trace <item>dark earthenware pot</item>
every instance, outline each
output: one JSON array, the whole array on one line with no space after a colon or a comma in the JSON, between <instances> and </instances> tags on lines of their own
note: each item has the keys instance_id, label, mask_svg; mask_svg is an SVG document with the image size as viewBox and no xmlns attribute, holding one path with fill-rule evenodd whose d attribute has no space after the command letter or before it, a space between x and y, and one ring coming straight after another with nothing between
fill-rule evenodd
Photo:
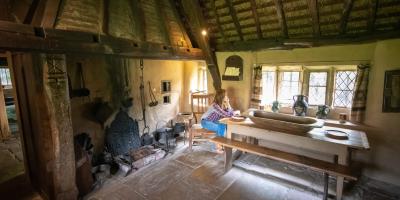
<instances>
[{"instance_id":1,"label":"dark earthenware pot","mask_svg":"<svg viewBox=\"0 0 400 200\"><path fill-rule=\"evenodd\" d=\"M293 96L294 103L293 106L294 115L299 116L305 116L307 112L308 106L308 102L307 104L308 98L308 97L304 95L297 95ZM306 100L307 98L307 102Z\"/></svg>"}]
</instances>

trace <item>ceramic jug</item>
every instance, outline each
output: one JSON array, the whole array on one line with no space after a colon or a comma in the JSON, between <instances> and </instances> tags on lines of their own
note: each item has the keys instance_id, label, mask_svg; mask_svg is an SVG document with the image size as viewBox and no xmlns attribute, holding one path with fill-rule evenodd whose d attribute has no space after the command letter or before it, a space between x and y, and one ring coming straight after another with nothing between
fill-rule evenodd
<instances>
[{"instance_id":1,"label":"ceramic jug","mask_svg":"<svg viewBox=\"0 0 400 200\"><path fill-rule=\"evenodd\" d=\"M317 118L320 119L326 119L330 111L330 110L329 106L325 105L319 105L318 108L316 115Z\"/></svg>"},{"instance_id":2,"label":"ceramic jug","mask_svg":"<svg viewBox=\"0 0 400 200\"><path fill-rule=\"evenodd\" d=\"M294 115L299 116L305 116L308 108L308 102L307 104L308 98L308 97L304 95L294 95L293 98L294 102L293 107ZM306 100L307 98L307 102Z\"/></svg>"},{"instance_id":3,"label":"ceramic jug","mask_svg":"<svg viewBox=\"0 0 400 200\"><path fill-rule=\"evenodd\" d=\"M274 112L278 112L280 108L280 103L278 101L274 101L272 104L271 110Z\"/></svg>"}]
</instances>

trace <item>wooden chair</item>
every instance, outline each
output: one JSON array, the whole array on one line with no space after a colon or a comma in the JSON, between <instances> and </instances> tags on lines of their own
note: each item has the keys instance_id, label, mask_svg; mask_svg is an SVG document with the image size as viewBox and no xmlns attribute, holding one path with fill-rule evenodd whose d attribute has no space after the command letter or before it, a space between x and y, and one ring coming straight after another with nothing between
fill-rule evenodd
<instances>
[{"instance_id":1,"label":"wooden chair","mask_svg":"<svg viewBox=\"0 0 400 200\"><path fill-rule=\"evenodd\" d=\"M212 101L214 96L213 94L201 93L192 93L191 96L191 111L192 111L195 122L194 124L191 124L189 132L189 148L192 149L193 142L196 141L206 141L216 135L216 133L203 128L200 123L201 117L207 110Z\"/></svg>"}]
</instances>

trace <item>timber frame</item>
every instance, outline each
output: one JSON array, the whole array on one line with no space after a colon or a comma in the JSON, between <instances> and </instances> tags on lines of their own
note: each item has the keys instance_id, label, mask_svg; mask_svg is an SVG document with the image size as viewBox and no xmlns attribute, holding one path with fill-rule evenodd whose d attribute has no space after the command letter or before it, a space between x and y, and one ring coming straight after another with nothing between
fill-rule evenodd
<instances>
[{"instance_id":1,"label":"timber frame","mask_svg":"<svg viewBox=\"0 0 400 200\"><path fill-rule=\"evenodd\" d=\"M90 33L75 31L53 29L47 28L35 27L30 25L20 24L4 21L0 21L0 36L3 40L0 40L0 48L8 50L23 51L52 52L50 53L77 53L100 54L108 54L136 58L167 59L188 59L197 60L204 59L202 51L198 48L194 48L171 46L155 43L136 41L105 35L99 35Z\"/></svg>"},{"instance_id":2,"label":"timber frame","mask_svg":"<svg viewBox=\"0 0 400 200\"><path fill-rule=\"evenodd\" d=\"M364 1L352 0L268 0L264 1L248 0L238 0L234 1L224 0L199 0L201 3L204 17L209 26L210 32L210 38L216 42L216 51L251 51L265 49L288 49L352 43L369 42L379 40L395 38L400 38L400 1L396 0L368 0Z\"/></svg>"}]
</instances>

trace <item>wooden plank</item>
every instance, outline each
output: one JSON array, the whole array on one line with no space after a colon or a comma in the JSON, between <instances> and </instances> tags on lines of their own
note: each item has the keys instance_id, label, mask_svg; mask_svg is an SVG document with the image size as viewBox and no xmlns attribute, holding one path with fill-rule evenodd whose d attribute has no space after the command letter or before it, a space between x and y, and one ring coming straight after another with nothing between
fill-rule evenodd
<instances>
[{"instance_id":1,"label":"wooden plank","mask_svg":"<svg viewBox=\"0 0 400 200\"><path fill-rule=\"evenodd\" d=\"M338 164L331 163L324 161L319 160L285 152L260 146L242 142L220 137L216 137L210 140L213 142L227 147L251 153L271 159L297 166L309 168L315 171L322 172L322 173L326 172L332 175L340 177L344 177L353 180L358 180L351 172L350 168L346 166Z\"/></svg>"},{"instance_id":2,"label":"wooden plank","mask_svg":"<svg viewBox=\"0 0 400 200\"><path fill-rule=\"evenodd\" d=\"M30 51L60 53L76 53L99 54L104 54L117 55L135 58L169 59L185 59L204 60L203 52L199 49L193 48L184 48L172 46L164 50L165 45L146 42L138 42L125 39L116 38L109 36L100 36L101 43L94 42L93 39L89 41L82 41L48 38L44 39L30 35L18 35L18 34L0 31L0 48L7 50ZM93 35L93 37L97 37L97 35Z\"/></svg>"},{"instance_id":3,"label":"wooden plank","mask_svg":"<svg viewBox=\"0 0 400 200\"><path fill-rule=\"evenodd\" d=\"M379 0L369 0L369 17L367 23L367 29L370 33L374 32L375 27L375 23L377 15L377 10L379 2Z\"/></svg>"},{"instance_id":4,"label":"wooden plank","mask_svg":"<svg viewBox=\"0 0 400 200\"><path fill-rule=\"evenodd\" d=\"M219 19L219 15L217 9L215 7L215 0L211 0L210 5L211 3L211 8L214 12L215 14L216 24L218 28L219 32L221 35L224 41L226 41L226 40L223 28L222 29L221 23Z\"/></svg>"},{"instance_id":5,"label":"wooden plank","mask_svg":"<svg viewBox=\"0 0 400 200\"><path fill-rule=\"evenodd\" d=\"M187 31L191 30L193 37L197 44L203 52L208 68L213 80L213 85L215 89L220 89L222 84L221 82L221 78L215 53L213 49L211 48L209 38L208 36L203 36L200 31L206 27L208 27L206 23L202 14L200 6L198 1L177 0L177 3L180 8L181 12L181 16L182 20L188 24Z\"/></svg>"},{"instance_id":6,"label":"wooden plank","mask_svg":"<svg viewBox=\"0 0 400 200\"><path fill-rule=\"evenodd\" d=\"M56 19L58 14L58 12L60 5L61 0L47 0L45 6L44 11L41 22L41 27L50 28L54 28Z\"/></svg>"},{"instance_id":7,"label":"wooden plank","mask_svg":"<svg viewBox=\"0 0 400 200\"><path fill-rule=\"evenodd\" d=\"M254 18L255 24L257 31L257 33L258 39L262 39L263 38L261 28L259 19L257 9L257 5L255 1L256 0L250 0L252 10L252 14Z\"/></svg>"},{"instance_id":8,"label":"wooden plank","mask_svg":"<svg viewBox=\"0 0 400 200\"><path fill-rule=\"evenodd\" d=\"M346 33L347 24L350 13L353 6L354 0L346 0L344 4L340 25L339 31L341 35Z\"/></svg>"},{"instance_id":9,"label":"wooden plank","mask_svg":"<svg viewBox=\"0 0 400 200\"><path fill-rule=\"evenodd\" d=\"M309 3L308 3L312 18L313 27L313 31L314 37L319 37L321 33L320 33L319 16L319 12L318 7L317 0L309 0Z\"/></svg>"},{"instance_id":10,"label":"wooden plank","mask_svg":"<svg viewBox=\"0 0 400 200\"><path fill-rule=\"evenodd\" d=\"M317 38L309 38L287 39L278 39L280 40L272 39L253 40L243 41L238 41L227 43L223 43L217 44L216 49L218 51L252 51L266 49L283 48L288 49L299 48L316 47L329 45L344 44L357 44L362 43L373 42L378 40L387 39L400 38L400 30L394 30L392 31L381 31L379 32L375 31L374 34L345 34L340 37L336 36L328 36Z\"/></svg>"},{"instance_id":11,"label":"wooden plank","mask_svg":"<svg viewBox=\"0 0 400 200\"><path fill-rule=\"evenodd\" d=\"M285 16L284 14L282 0L274 0L277 14L281 27L282 33L284 38L288 38L288 31Z\"/></svg>"},{"instance_id":12,"label":"wooden plank","mask_svg":"<svg viewBox=\"0 0 400 200\"><path fill-rule=\"evenodd\" d=\"M236 28L236 30L240 38L240 40L243 40L243 36L240 24L238 19L237 16L234 6L232 2L232 0L225 0L227 5L228 5L230 16L231 16L233 21Z\"/></svg>"},{"instance_id":13,"label":"wooden plank","mask_svg":"<svg viewBox=\"0 0 400 200\"><path fill-rule=\"evenodd\" d=\"M104 0L103 3L103 7L102 28L103 33L108 34L109 34L109 9L110 1L108 0Z\"/></svg>"},{"instance_id":14,"label":"wooden plank","mask_svg":"<svg viewBox=\"0 0 400 200\"><path fill-rule=\"evenodd\" d=\"M11 135L11 134L8 122L7 115L6 107L4 97L3 87L0 87L0 140L8 140Z\"/></svg>"}]
</instances>

